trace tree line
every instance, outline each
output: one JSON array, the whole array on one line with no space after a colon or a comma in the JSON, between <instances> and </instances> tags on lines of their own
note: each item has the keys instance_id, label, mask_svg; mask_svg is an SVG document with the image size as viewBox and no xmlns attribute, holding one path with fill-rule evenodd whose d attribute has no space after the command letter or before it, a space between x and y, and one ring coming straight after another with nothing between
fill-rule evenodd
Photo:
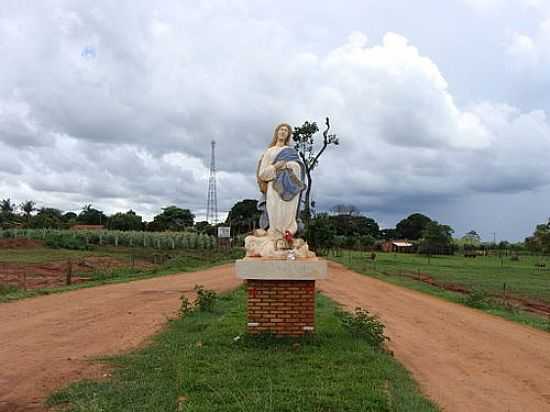
<instances>
[{"instance_id":1,"label":"tree line","mask_svg":"<svg viewBox=\"0 0 550 412\"><path fill-rule=\"evenodd\" d=\"M36 201L28 200L17 205L8 198L0 200L0 228L11 228L15 227L37 229L63 229L72 227L76 225L100 225L109 230L132 231L184 231L194 227L194 214L188 209L184 209L173 205L162 208L162 212L156 215L151 222L144 221L142 217L132 210L125 212L119 212L108 216L101 210L95 208L90 204L84 205L78 213L70 211L65 212L57 208L45 207L37 207Z\"/></svg>"}]
</instances>

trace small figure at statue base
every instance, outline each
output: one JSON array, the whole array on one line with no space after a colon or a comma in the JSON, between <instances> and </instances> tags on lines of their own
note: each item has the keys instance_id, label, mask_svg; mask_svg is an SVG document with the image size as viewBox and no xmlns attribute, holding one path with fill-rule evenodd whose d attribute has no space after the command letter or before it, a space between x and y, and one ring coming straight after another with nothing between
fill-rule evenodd
<instances>
[{"instance_id":1,"label":"small figure at statue base","mask_svg":"<svg viewBox=\"0 0 550 412\"><path fill-rule=\"evenodd\" d=\"M291 246L283 237L273 236L263 229L259 229L245 238L245 248L247 257L253 257L276 258L293 260L297 258L311 258L316 256L315 253L310 251L307 243L302 239L293 239Z\"/></svg>"}]
</instances>

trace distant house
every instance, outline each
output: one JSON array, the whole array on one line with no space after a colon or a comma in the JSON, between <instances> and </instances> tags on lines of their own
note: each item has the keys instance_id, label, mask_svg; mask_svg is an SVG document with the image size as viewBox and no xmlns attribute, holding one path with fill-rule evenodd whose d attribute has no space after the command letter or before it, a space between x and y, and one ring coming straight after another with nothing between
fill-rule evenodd
<instances>
[{"instance_id":1,"label":"distant house","mask_svg":"<svg viewBox=\"0 0 550 412\"><path fill-rule=\"evenodd\" d=\"M83 230L81 231L90 230L105 230L104 225L86 225L78 224L70 227L70 230Z\"/></svg>"},{"instance_id":2,"label":"distant house","mask_svg":"<svg viewBox=\"0 0 550 412\"><path fill-rule=\"evenodd\" d=\"M383 245L382 248L384 252L409 253L413 253L415 250L415 244L411 243L406 240L386 240Z\"/></svg>"}]
</instances>

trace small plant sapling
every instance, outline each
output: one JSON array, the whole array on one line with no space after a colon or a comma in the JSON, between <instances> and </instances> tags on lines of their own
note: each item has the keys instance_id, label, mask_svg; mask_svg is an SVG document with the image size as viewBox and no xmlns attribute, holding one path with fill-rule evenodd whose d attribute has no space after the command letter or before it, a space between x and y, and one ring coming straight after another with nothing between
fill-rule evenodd
<instances>
[{"instance_id":1,"label":"small plant sapling","mask_svg":"<svg viewBox=\"0 0 550 412\"><path fill-rule=\"evenodd\" d=\"M384 335L384 325L375 315L371 315L368 310L360 307L356 307L354 314L342 311L336 312L343 326L352 336L363 338L372 346L378 349L383 349L385 341L390 339Z\"/></svg>"}]
</instances>

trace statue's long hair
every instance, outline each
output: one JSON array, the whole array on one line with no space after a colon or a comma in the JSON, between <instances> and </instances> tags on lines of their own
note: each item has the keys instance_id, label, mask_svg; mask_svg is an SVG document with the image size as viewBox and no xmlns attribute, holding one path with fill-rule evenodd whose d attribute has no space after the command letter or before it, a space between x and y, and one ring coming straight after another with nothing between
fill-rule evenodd
<instances>
[{"instance_id":1,"label":"statue's long hair","mask_svg":"<svg viewBox=\"0 0 550 412\"><path fill-rule=\"evenodd\" d=\"M275 129L274 133L273 138L268 148L275 146L277 142L277 137L279 129L283 127L286 127L288 131L288 135L284 145L288 145L290 140L292 136L292 128L289 124L285 123L280 123ZM257 181L259 188L262 193L266 193L267 191L268 183L264 181L259 178L259 170L262 160L262 156L258 162L257 169Z\"/></svg>"}]
</instances>

